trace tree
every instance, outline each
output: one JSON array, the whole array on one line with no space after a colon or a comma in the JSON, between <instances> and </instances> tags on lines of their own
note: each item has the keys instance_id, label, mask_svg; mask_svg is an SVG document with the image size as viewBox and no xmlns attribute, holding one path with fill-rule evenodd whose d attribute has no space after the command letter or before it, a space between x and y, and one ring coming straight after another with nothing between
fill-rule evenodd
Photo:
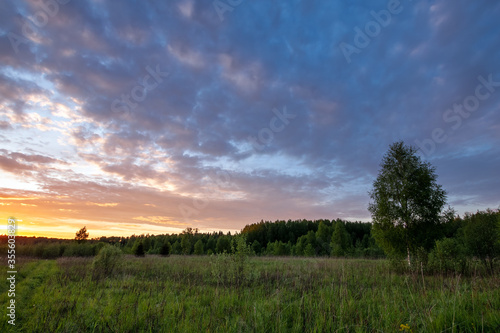
<instances>
[{"instance_id":1,"label":"tree","mask_svg":"<svg viewBox=\"0 0 500 333\"><path fill-rule=\"evenodd\" d=\"M141 239L137 239L135 242L135 243L132 250L133 250L134 255L143 257L145 254L143 242Z\"/></svg>"},{"instance_id":2,"label":"tree","mask_svg":"<svg viewBox=\"0 0 500 333\"><path fill-rule=\"evenodd\" d=\"M194 248L194 254L197 255L203 255L204 253L204 244L201 238L195 243Z\"/></svg>"},{"instance_id":3,"label":"tree","mask_svg":"<svg viewBox=\"0 0 500 333\"><path fill-rule=\"evenodd\" d=\"M144 238L143 241L144 251L147 252L150 250L151 246L151 238L148 233Z\"/></svg>"},{"instance_id":4,"label":"tree","mask_svg":"<svg viewBox=\"0 0 500 333\"><path fill-rule=\"evenodd\" d=\"M308 243L304 250L304 255L307 256L316 256L316 251L311 243Z\"/></svg>"},{"instance_id":5,"label":"tree","mask_svg":"<svg viewBox=\"0 0 500 333\"><path fill-rule=\"evenodd\" d=\"M324 223L324 221L321 221L318 226L318 229L316 233L316 237L318 244L319 242L320 250L320 255L328 254L330 251L330 245L329 245L331 238L331 230L329 226Z\"/></svg>"},{"instance_id":6,"label":"tree","mask_svg":"<svg viewBox=\"0 0 500 333\"><path fill-rule=\"evenodd\" d=\"M93 274L93 279L98 279L102 277L107 277L111 276L116 267L120 265L120 260L122 255L122 251L118 247L106 244L99 252L92 262Z\"/></svg>"},{"instance_id":7,"label":"tree","mask_svg":"<svg viewBox=\"0 0 500 333\"><path fill-rule=\"evenodd\" d=\"M183 234L181 238L181 243L182 253L188 255L191 253L192 244L190 238L191 238L191 234L187 233L185 234ZM188 229L190 229L189 227Z\"/></svg>"},{"instance_id":8,"label":"tree","mask_svg":"<svg viewBox=\"0 0 500 333\"><path fill-rule=\"evenodd\" d=\"M233 250L232 252L237 256L248 256L255 255L255 253L251 245L247 244L247 240L245 235L239 234L234 237L233 242Z\"/></svg>"},{"instance_id":9,"label":"tree","mask_svg":"<svg viewBox=\"0 0 500 333\"><path fill-rule=\"evenodd\" d=\"M392 256L402 256L407 255L408 264L411 265L410 256L416 254L418 249L430 250L440 235L440 215L446 201L446 193L436 181L435 169L430 163L422 161L416 154L418 150L414 147L406 145L401 141L391 145L389 150L383 158L378 176L374 183L370 196L373 201L369 206L373 221L373 234L380 247L388 254Z\"/></svg>"},{"instance_id":10,"label":"tree","mask_svg":"<svg viewBox=\"0 0 500 333\"><path fill-rule=\"evenodd\" d=\"M172 253L177 254L181 254L182 252L182 248L181 244L179 240L176 240L172 246Z\"/></svg>"},{"instance_id":11,"label":"tree","mask_svg":"<svg viewBox=\"0 0 500 333\"><path fill-rule=\"evenodd\" d=\"M231 253L231 241L229 237L225 236L220 236L217 241L216 246L216 253Z\"/></svg>"},{"instance_id":12,"label":"tree","mask_svg":"<svg viewBox=\"0 0 500 333\"><path fill-rule=\"evenodd\" d=\"M205 247L207 252L207 254L209 254L208 251L211 251L213 253L215 252L216 246L216 240L215 236L212 235L210 236L209 237Z\"/></svg>"},{"instance_id":13,"label":"tree","mask_svg":"<svg viewBox=\"0 0 500 333\"><path fill-rule=\"evenodd\" d=\"M165 256L169 256L172 250L172 247L170 243L171 242L165 241L162 245L160 249L160 255Z\"/></svg>"},{"instance_id":14,"label":"tree","mask_svg":"<svg viewBox=\"0 0 500 333\"><path fill-rule=\"evenodd\" d=\"M488 210L484 212L479 211L475 214L467 214L464 218L465 225L464 228L464 236L466 245L470 254L480 259L491 273L493 273L493 265L495 257L500 254L500 212L496 212L492 210Z\"/></svg>"},{"instance_id":15,"label":"tree","mask_svg":"<svg viewBox=\"0 0 500 333\"><path fill-rule=\"evenodd\" d=\"M257 253L257 255L261 253L262 246L261 245L259 241L258 240L254 240L251 246L252 246L252 250L253 250L256 255Z\"/></svg>"},{"instance_id":16,"label":"tree","mask_svg":"<svg viewBox=\"0 0 500 333\"><path fill-rule=\"evenodd\" d=\"M79 243L81 243L85 241L88 238L89 234L87 231L86 226L85 226L79 230L76 234L75 240Z\"/></svg>"},{"instance_id":17,"label":"tree","mask_svg":"<svg viewBox=\"0 0 500 333\"><path fill-rule=\"evenodd\" d=\"M304 251L308 244L306 235L302 235L304 236L300 236L297 241L295 247L295 255L305 255Z\"/></svg>"},{"instance_id":18,"label":"tree","mask_svg":"<svg viewBox=\"0 0 500 333\"><path fill-rule=\"evenodd\" d=\"M348 247L348 234L342 221L336 221L335 224L333 233L331 239L331 256L343 256L345 253L345 251Z\"/></svg>"}]
</instances>

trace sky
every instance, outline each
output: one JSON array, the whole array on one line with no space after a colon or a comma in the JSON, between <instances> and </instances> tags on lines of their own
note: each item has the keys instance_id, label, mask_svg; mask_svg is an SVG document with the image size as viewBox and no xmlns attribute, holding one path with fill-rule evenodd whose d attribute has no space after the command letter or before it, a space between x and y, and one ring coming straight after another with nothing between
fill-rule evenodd
<instances>
[{"instance_id":1,"label":"sky","mask_svg":"<svg viewBox=\"0 0 500 333\"><path fill-rule=\"evenodd\" d=\"M419 148L420 157L435 166L439 184L448 192L448 204L461 213L500 207L500 2L455 0L348 1L188 0L156 1L57 0L29 1L6 0L0 3L0 206L0 233L7 228L8 217L18 218L18 234L70 238L85 224L91 237L175 233L190 227L203 231L237 231L260 220L335 219L370 222L369 193L379 170L381 160L391 143L401 140Z\"/></svg>"}]
</instances>

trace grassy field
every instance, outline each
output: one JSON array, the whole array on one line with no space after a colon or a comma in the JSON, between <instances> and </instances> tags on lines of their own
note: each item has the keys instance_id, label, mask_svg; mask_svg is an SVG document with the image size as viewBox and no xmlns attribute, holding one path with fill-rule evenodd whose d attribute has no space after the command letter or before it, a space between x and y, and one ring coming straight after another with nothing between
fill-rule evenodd
<instances>
[{"instance_id":1,"label":"grassy field","mask_svg":"<svg viewBox=\"0 0 500 333\"><path fill-rule=\"evenodd\" d=\"M148 256L144 258L124 256L110 277L98 279L92 272L92 258L63 258L56 260L24 260L17 265L18 275L16 290L16 325L14 330L3 314L0 331L37 332L399 332L500 332L500 279L496 277L480 277L401 275L392 273L386 260L290 258L252 258L239 260L234 256L174 256L170 257ZM5 314L7 304L7 282L0 286L0 304Z\"/></svg>"}]
</instances>

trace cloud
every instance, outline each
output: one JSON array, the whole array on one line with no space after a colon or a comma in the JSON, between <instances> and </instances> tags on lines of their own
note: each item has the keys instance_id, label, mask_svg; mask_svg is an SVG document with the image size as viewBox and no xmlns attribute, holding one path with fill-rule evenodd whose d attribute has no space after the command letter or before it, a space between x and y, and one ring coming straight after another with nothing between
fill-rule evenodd
<instances>
[{"instance_id":1,"label":"cloud","mask_svg":"<svg viewBox=\"0 0 500 333\"><path fill-rule=\"evenodd\" d=\"M0 128L1 132L0 169L37 186L50 204L44 208L44 199L22 207L11 200L8 207L48 218L53 210L60 218L129 225L144 223L153 228L173 222L181 229L184 223L202 228L238 229L259 219L330 218L370 219L367 211L368 193L389 143L402 139L409 143L429 138L435 128L445 128L448 137L428 159L435 165L452 202L462 210L493 205L499 201L495 171L500 167L499 154L500 92L499 88L453 132L443 118L444 112L473 93L480 75L500 81L500 54L498 43L500 5L487 1L400 2L403 8L348 64L338 45L342 42L354 43L355 27L363 28L373 18L369 12L386 8L387 0L367 3L247 1L225 13L222 23L211 3L182 0L167 3L68 2L16 51L8 38L10 32L22 37L24 23L40 9L36 2L7 1L0 15ZM294 116L281 131L271 131L275 110L285 109ZM170 73L151 89L140 91L150 68ZM115 100L129 100L128 112L117 112L111 107ZM262 138L268 137L260 150L252 146L251 137ZM180 205L193 208L191 216L183 216ZM222 185L211 180L217 175L227 175ZM195 208L198 199L207 202L203 209Z\"/></svg>"}]
</instances>

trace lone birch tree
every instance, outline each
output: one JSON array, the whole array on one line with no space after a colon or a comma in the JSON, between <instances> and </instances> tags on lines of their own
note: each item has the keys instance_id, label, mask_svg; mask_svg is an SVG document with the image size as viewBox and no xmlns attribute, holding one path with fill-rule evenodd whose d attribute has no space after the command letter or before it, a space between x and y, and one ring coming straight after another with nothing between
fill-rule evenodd
<instances>
[{"instance_id":1,"label":"lone birch tree","mask_svg":"<svg viewBox=\"0 0 500 333\"><path fill-rule=\"evenodd\" d=\"M430 163L422 161L416 154L418 150L414 147L406 145L402 141L392 144L383 158L378 176L373 185L373 190L369 193L372 200L369 206L373 221L373 232L375 239L379 245L389 256L398 257L407 256L408 265L411 265L411 256L420 248L430 250L440 235L440 216L446 201L446 193L436 181L435 169Z\"/></svg>"}]
</instances>

